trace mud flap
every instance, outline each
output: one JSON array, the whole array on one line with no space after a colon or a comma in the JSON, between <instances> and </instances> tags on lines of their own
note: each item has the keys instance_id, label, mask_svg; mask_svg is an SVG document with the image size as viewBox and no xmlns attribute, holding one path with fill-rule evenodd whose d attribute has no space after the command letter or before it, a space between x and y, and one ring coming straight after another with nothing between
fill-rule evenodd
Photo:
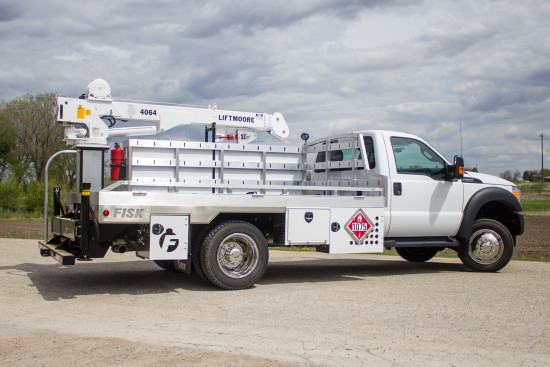
<instances>
[{"instance_id":1,"label":"mud flap","mask_svg":"<svg viewBox=\"0 0 550 367\"><path fill-rule=\"evenodd\" d=\"M192 263L190 259L186 259L188 260L176 260L175 263L175 267L177 271L188 274L191 274Z\"/></svg>"}]
</instances>

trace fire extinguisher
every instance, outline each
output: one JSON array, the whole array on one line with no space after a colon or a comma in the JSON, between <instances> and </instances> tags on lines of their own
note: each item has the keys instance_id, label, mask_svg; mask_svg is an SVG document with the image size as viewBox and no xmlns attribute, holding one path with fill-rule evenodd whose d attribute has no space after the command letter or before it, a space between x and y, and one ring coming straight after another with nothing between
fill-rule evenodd
<instances>
[{"instance_id":1,"label":"fire extinguisher","mask_svg":"<svg viewBox=\"0 0 550 367\"><path fill-rule=\"evenodd\" d=\"M111 172L110 176L111 180L124 180L126 175L124 160L124 150L119 147L121 146L117 143L115 143L114 149L111 150Z\"/></svg>"}]
</instances>

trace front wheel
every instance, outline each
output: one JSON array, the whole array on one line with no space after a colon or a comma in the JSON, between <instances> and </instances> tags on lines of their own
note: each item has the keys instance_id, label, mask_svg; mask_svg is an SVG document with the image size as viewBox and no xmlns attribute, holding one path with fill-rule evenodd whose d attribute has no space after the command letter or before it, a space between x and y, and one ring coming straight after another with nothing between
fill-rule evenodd
<instances>
[{"instance_id":1,"label":"front wheel","mask_svg":"<svg viewBox=\"0 0 550 367\"><path fill-rule=\"evenodd\" d=\"M513 238L507 228L499 222L491 219L480 219L475 221L472 227L472 233L469 239L460 245L458 253L462 263L472 270L486 272L494 272L499 270L506 266L511 259L513 254L514 246Z\"/></svg>"},{"instance_id":2,"label":"front wheel","mask_svg":"<svg viewBox=\"0 0 550 367\"><path fill-rule=\"evenodd\" d=\"M425 247L397 247L396 250L401 257L406 260L412 262L425 262L433 258L437 254L438 250L437 248Z\"/></svg>"},{"instance_id":3,"label":"front wheel","mask_svg":"<svg viewBox=\"0 0 550 367\"><path fill-rule=\"evenodd\" d=\"M255 226L247 222L239 221L230 221L219 224L210 230L202 243L200 261L202 270L209 281L220 288L229 289L241 289L250 287L262 277L267 268L269 254L267 244L264 236Z\"/></svg>"}]
</instances>

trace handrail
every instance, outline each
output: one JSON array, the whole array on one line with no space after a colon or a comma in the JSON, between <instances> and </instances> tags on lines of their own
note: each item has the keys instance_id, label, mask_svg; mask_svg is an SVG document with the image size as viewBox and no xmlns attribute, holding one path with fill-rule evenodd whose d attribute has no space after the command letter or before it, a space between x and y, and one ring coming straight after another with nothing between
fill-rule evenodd
<instances>
[{"instance_id":1,"label":"handrail","mask_svg":"<svg viewBox=\"0 0 550 367\"><path fill-rule=\"evenodd\" d=\"M300 191L319 191L350 192L363 191L383 194L385 188L381 185L373 186L362 186L360 185L372 179L344 180L330 180L329 182L333 184L346 182L346 186L326 185L326 181L308 181L302 184L261 184L256 181L246 182L248 181L228 180L235 183L221 182L221 180L206 179L204 180L186 180L186 182L147 181L117 181L102 190L103 191L117 191L117 189L125 187L161 187L184 188L210 188L230 190L236 189L265 190Z\"/></svg>"},{"instance_id":2,"label":"handrail","mask_svg":"<svg viewBox=\"0 0 550 367\"><path fill-rule=\"evenodd\" d=\"M45 169L45 174L44 178L45 186L44 211L45 231L45 235L44 239L46 243L48 240L48 172L49 166L52 160L56 157L62 154L76 153L79 151L73 150L63 150L58 152L51 156L47 162Z\"/></svg>"}]
</instances>

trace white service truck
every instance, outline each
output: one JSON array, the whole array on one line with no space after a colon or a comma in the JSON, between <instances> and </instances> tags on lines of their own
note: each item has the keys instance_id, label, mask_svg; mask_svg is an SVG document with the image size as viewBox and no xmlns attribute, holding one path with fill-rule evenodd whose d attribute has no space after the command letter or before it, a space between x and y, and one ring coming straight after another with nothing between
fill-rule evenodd
<instances>
[{"instance_id":1,"label":"white service truck","mask_svg":"<svg viewBox=\"0 0 550 367\"><path fill-rule=\"evenodd\" d=\"M477 271L498 271L511 260L517 236L523 234L524 226L519 190L511 183L493 176L464 172L462 157L449 162L427 143L414 135L388 131L369 130L340 135L309 142L307 134L302 134L303 146L250 144L261 130L279 138L288 138L289 129L282 115L218 110L215 105L205 108L113 101L109 85L104 80L94 80L79 99L58 97L54 104L55 119L65 127L65 140L75 148L55 154L77 154L77 192L65 195L66 212L58 189L54 189L54 215L51 221L52 238L48 236L47 188L45 202L45 239L39 243L41 255L53 257L64 265L72 265L76 261L104 257L109 248L118 253L134 251L138 257L152 260L164 269L189 273L193 271L216 286L227 289L248 288L262 277L268 265L268 246L308 246L330 254L383 252L385 248L395 248L402 257L413 262L427 261L445 248L455 249L467 268ZM104 169L108 138L156 133L185 124L205 125L205 142L138 139L128 139L111 151L111 177L116 181L105 187ZM114 128L115 124L126 121L150 122L150 126ZM225 129L236 129L234 134L226 134Z\"/></svg>"}]
</instances>

